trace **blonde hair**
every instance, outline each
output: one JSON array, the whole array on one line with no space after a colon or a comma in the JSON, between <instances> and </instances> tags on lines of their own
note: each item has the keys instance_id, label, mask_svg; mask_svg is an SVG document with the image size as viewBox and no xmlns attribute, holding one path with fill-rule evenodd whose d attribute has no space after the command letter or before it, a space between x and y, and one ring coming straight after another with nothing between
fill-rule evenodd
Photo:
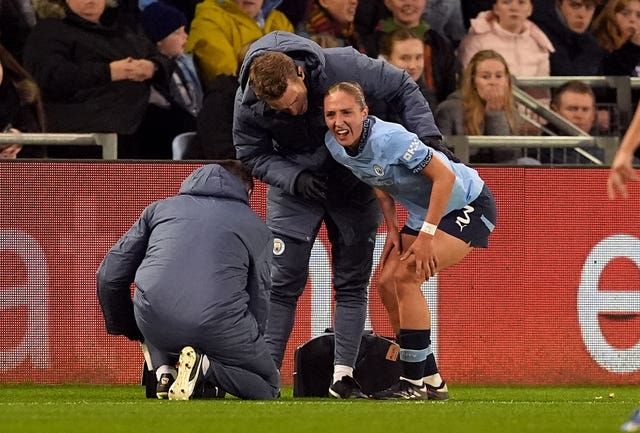
<instances>
[{"instance_id":1,"label":"blonde hair","mask_svg":"<svg viewBox=\"0 0 640 433\"><path fill-rule=\"evenodd\" d=\"M353 96L356 102L362 110L367 106L363 90L359 83L355 82L338 82L330 87L326 92L326 96L330 95L337 92L342 91Z\"/></svg>"},{"instance_id":2,"label":"blonde hair","mask_svg":"<svg viewBox=\"0 0 640 433\"><path fill-rule=\"evenodd\" d=\"M480 50L471 59L463 74L460 88L462 100L463 115L465 134L470 135L483 135L484 128L485 108L485 102L478 93L475 83L475 79L478 65L482 62L488 60L496 60L503 64L507 77L510 76L510 70L505 60L500 54L493 50ZM511 81L508 77L508 90L505 93L504 107L507 120L511 132L515 131L517 127L517 119L518 115L515 106L515 102L512 94Z\"/></svg>"}]
</instances>

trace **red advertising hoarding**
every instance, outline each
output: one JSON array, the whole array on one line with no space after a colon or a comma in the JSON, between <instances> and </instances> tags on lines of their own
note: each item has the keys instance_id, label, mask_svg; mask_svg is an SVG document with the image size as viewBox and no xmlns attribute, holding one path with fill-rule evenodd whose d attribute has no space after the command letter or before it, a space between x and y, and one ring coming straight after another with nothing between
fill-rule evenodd
<instances>
[{"instance_id":1,"label":"red advertising hoarding","mask_svg":"<svg viewBox=\"0 0 640 433\"><path fill-rule=\"evenodd\" d=\"M608 201L605 189L606 169L482 168L478 169L496 197L500 216L488 250L476 249L463 262L431 279L422 287L432 307L433 343L442 373L450 383L481 384L640 384L640 188L633 188L631 200ZM150 202L176 193L183 178L199 165L176 163L45 163L0 162L0 383L17 382L54 383L76 382L99 383L134 383L139 380L143 357L137 345L123 338L106 335L96 295L95 271L106 252ZM293 349L331 325L331 293L328 240L323 229L312 251L310 278L299 304L296 325L286 355L282 376L284 385L292 382ZM374 273L370 287L370 303L367 327L384 336L393 335L376 293ZM252 197L252 207L264 218L266 189L260 184ZM386 234L382 227L378 234L377 258Z\"/></svg>"}]
</instances>

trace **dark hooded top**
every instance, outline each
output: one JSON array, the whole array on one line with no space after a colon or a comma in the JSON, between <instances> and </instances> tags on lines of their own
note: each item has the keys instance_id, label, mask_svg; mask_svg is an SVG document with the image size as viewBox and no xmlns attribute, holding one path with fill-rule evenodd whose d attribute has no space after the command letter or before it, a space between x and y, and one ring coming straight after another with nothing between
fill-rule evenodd
<instances>
[{"instance_id":1,"label":"dark hooded top","mask_svg":"<svg viewBox=\"0 0 640 433\"><path fill-rule=\"evenodd\" d=\"M106 255L97 272L97 290L108 333L125 334L135 328L132 303L143 316L147 314L222 327L232 327L237 320L249 312L255 317L261 333L265 327L271 283L270 272L273 240L270 232L262 220L249 207L247 191L237 178L219 165L213 164L198 168L183 181L178 195L155 202L146 207L139 218ZM130 284L135 280L136 287L133 304L130 295Z\"/></svg>"}]
</instances>

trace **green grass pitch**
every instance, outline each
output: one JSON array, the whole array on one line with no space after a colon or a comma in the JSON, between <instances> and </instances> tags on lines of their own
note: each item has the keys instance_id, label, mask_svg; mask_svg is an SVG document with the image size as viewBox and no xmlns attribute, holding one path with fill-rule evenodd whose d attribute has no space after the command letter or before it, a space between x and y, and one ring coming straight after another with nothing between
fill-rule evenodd
<instances>
[{"instance_id":1,"label":"green grass pitch","mask_svg":"<svg viewBox=\"0 0 640 433\"><path fill-rule=\"evenodd\" d=\"M341 432L386 433L419 432L458 433L523 433L527 432L588 433L620 432L619 427L628 417L634 408L640 406L640 387L500 387L450 386L452 397L448 402L418 401L341 401L329 399L293 399L291 388L285 388L281 399L267 402L243 401L228 397L223 400L162 401L145 398L143 388L138 386L45 385L0 385L0 433L7 433L147 433L175 432L180 433L218 432L265 433Z\"/></svg>"}]
</instances>

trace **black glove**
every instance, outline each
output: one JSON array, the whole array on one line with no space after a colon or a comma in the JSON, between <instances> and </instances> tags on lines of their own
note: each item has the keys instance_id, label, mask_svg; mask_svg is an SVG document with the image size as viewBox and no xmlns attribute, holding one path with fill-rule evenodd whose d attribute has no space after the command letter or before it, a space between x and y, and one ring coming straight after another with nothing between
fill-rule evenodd
<instances>
[{"instance_id":1,"label":"black glove","mask_svg":"<svg viewBox=\"0 0 640 433\"><path fill-rule=\"evenodd\" d=\"M306 171L302 171L298 176L295 183L295 193L307 199L321 201L326 200L327 192L327 187L326 180L316 176Z\"/></svg>"}]
</instances>

